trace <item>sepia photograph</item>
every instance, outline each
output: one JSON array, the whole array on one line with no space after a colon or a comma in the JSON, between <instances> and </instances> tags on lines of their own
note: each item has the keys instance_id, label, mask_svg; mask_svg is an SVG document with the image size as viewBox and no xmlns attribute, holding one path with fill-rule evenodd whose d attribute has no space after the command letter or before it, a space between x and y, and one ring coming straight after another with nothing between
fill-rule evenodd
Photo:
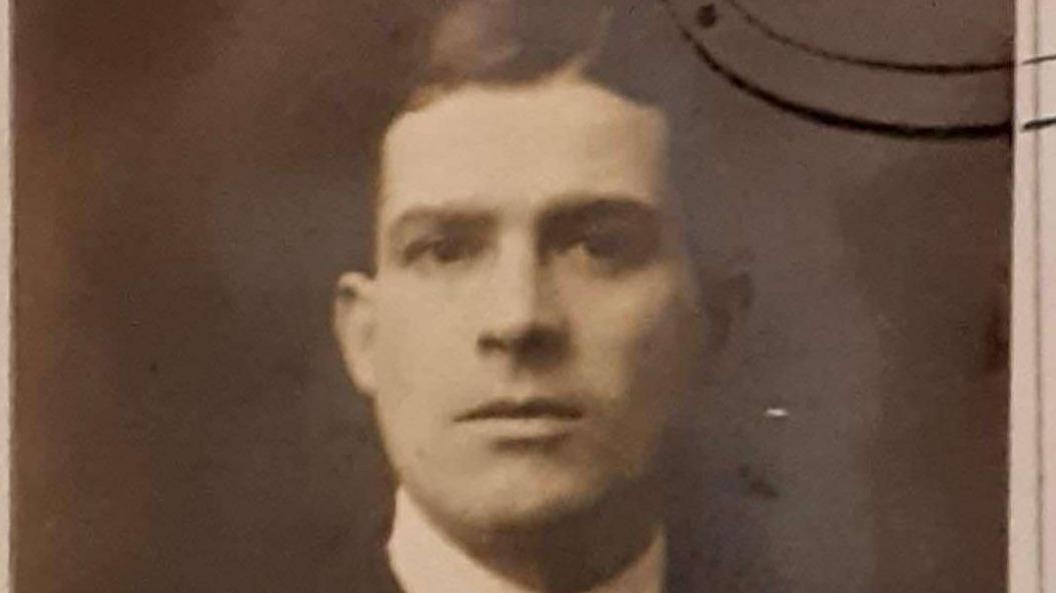
<instances>
[{"instance_id":1,"label":"sepia photograph","mask_svg":"<svg viewBox=\"0 0 1056 593\"><path fill-rule=\"evenodd\" d=\"M1023 13L1012 1L720 0L186 0L166 3L34 1L10 7L13 195L10 591L17 593L165 592L472 593L988 593L1010 590L1010 472L1013 444L1013 364L1013 285L1027 286L1012 249L1024 217L1012 189L1022 178L1017 130L1041 136L1052 122L1015 108ZM1033 44L1031 68L1056 63ZM1039 484L1033 464L1018 483Z\"/></svg>"}]
</instances>

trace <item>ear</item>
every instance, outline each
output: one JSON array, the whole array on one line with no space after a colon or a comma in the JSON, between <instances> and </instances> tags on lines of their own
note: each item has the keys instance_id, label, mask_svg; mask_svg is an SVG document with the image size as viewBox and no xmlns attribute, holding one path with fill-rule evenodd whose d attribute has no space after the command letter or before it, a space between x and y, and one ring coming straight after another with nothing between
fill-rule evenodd
<instances>
[{"instance_id":1,"label":"ear","mask_svg":"<svg viewBox=\"0 0 1056 593\"><path fill-rule=\"evenodd\" d=\"M747 271L739 270L712 283L705 307L709 320L709 328L708 347L712 352L724 349L736 333L754 299L754 286L751 277Z\"/></svg>"},{"instance_id":2,"label":"ear","mask_svg":"<svg viewBox=\"0 0 1056 593\"><path fill-rule=\"evenodd\" d=\"M751 271L752 257L747 254L737 254L709 271L701 273L703 290L701 307L707 319L708 335L706 341L706 349L713 354L725 349L737 333L754 301L755 293Z\"/></svg>"},{"instance_id":3,"label":"ear","mask_svg":"<svg viewBox=\"0 0 1056 593\"><path fill-rule=\"evenodd\" d=\"M376 316L374 294L374 280L363 273L345 273L339 278L336 289L333 324L334 333L340 345L347 370L357 388L366 395L373 396L375 389L374 341L376 332Z\"/></svg>"}]
</instances>

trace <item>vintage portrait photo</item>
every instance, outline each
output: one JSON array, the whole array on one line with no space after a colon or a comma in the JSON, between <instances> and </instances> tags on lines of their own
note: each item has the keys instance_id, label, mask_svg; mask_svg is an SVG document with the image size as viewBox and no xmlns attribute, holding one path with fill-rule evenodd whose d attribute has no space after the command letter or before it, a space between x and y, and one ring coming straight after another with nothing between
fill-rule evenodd
<instances>
[{"instance_id":1,"label":"vintage portrait photo","mask_svg":"<svg viewBox=\"0 0 1056 593\"><path fill-rule=\"evenodd\" d=\"M12 3L14 233L11 477L11 590L17 593L163 592L476 593L986 593L1008 591L1015 7L1011 1L709 0L186 0L166 3L37 1Z\"/></svg>"}]
</instances>

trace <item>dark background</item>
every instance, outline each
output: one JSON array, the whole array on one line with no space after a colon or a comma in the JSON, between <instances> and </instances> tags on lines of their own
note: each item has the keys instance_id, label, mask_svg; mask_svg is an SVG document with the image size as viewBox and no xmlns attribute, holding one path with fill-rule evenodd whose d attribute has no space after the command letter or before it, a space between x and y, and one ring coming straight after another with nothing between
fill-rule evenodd
<instances>
[{"instance_id":1,"label":"dark background","mask_svg":"<svg viewBox=\"0 0 1056 593\"><path fill-rule=\"evenodd\" d=\"M344 376L328 327L330 289L338 271L362 261L373 138L401 91L409 67L401 53L428 12L420 1L188 0L173 2L22 0L15 2L16 161L16 358L14 505L15 580L18 593L121 591L301 591L341 533L373 530L386 514L387 494L369 417ZM1010 147L1007 139L948 141L899 140L830 129L783 114L734 90L701 67L702 132L713 151L701 152L701 174L734 205L708 224L732 221L744 228L756 295L700 419L702 463L709 468L705 506L727 520L731 539L748 530L755 551L746 564L786 591L990 592L1003 590L1005 568L1006 342ZM947 3L939 15L920 3L818 2L775 15L806 34L857 39L871 50L927 44L1000 58L1009 52L1011 5L975 0ZM842 20L856 5L899 18ZM780 421L763 414L774 405L789 410Z\"/></svg>"}]
</instances>

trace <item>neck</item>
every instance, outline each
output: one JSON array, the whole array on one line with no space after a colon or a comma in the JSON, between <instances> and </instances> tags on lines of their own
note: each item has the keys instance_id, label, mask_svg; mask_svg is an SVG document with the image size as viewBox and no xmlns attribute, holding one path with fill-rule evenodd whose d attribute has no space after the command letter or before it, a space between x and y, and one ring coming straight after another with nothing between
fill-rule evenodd
<instances>
[{"instance_id":1,"label":"neck","mask_svg":"<svg viewBox=\"0 0 1056 593\"><path fill-rule=\"evenodd\" d=\"M660 529L659 504L650 489L636 489L610 498L603 503L544 525L485 530L474 530L448 526L429 517L430 522L453 543L475 561L501 577L527 590L551 593L570 593L586 591L613 578L642 555L656 538Z\"/></svg>"}]
</instances>

